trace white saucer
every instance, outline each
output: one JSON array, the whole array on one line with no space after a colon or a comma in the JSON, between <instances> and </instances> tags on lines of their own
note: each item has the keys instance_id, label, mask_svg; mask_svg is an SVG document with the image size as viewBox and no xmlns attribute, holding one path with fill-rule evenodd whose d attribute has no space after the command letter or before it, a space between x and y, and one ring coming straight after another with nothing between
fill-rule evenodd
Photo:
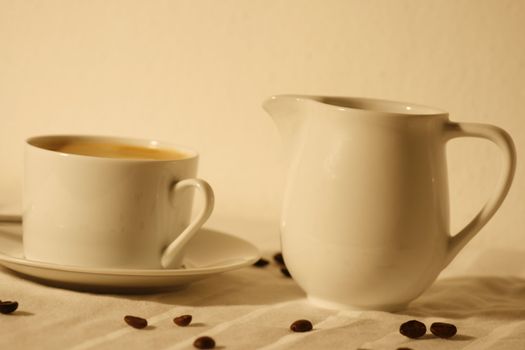
<instances>
[{"instance_id":1,"label":"white saucer","mask_svg":"<svg viewBox=\"0 0 525 350\"><path fill-rule=\"evenodd\" d=\"M22 244L22 230L20 225L6 224L0 224L0 264L13 271L37 282L66 288L106 292L138 292L165 289L173 289L224 272L233 270L253 264L260 256L259 251L251 244L237 237L211 229L203 228L188 245L186 255L183 261L185 268L181 269L108 269L67 266L28 260L24 258Z\"/></svg>"}]
</instances>

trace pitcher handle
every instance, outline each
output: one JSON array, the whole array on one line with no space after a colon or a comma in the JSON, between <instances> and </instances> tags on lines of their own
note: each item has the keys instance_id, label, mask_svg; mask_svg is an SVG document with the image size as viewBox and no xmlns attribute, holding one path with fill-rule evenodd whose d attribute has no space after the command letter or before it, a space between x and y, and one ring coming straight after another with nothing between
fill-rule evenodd
<instances>
[{"instance_id":1,"label":"pitcher handle","mask_svg":"<svg viewBox=\"0 0 525 350\"><path fill-rule=\"evenodd\" d=\"M515 172L516 164L516 153L513 141L509 134L504 130L495 126L491 125L475 123L460 123L448 122L445 127L445 142L456 137L475 137L487 139L495 143L504 154L502 172L499 178L496 189L494 193L475 217L457 234L450 238L448 250L448 258L445 262L445 267L457 254L480 230L492 217L501 205L509 190Z\"/></svg>"}]
</instances>

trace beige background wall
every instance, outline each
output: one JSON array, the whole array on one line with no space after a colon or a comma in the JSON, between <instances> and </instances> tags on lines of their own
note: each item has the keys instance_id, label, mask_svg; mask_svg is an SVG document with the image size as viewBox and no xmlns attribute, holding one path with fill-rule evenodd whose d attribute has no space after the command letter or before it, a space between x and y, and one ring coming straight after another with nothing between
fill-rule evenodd
<instances>
[{"instance_id":1,"label":"beige background wall","mask_svg":"<svg viewBox=\"0 0 525 350\"><path fill-rule=\"evenodd\" d=\"M215 187L218 203L213 219L278 221L285 169L279 136L271 120L259 106L264 98L277 93L326 94L377 97L409 101L438 106L450 111L452 120L492 123L507 129L513 135L519 154L517 175L513 188L499 213L473 242L472 247L495 245L525 247L525 171L522 163L525 145L525 1L495 0L415 0L329 1L325 0L281 1L272 0L186 1L48 1L0 0L0 212L13 211L20 209L23 140L30 135L50 133L91 133L156 138L193 146L202 153L200 175ZM452 205L452 227L456 230L471 218L486 199L498 176L498 149L484 141L465 139L451 143L449 167Z\"/></svg>"}]
</instances>

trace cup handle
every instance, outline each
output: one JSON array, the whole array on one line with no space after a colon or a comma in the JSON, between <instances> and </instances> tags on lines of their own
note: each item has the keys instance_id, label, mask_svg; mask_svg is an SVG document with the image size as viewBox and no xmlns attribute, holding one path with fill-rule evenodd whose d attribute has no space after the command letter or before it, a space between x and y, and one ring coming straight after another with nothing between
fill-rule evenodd
<instances>
[{"instance_id":1,"label":"cup handle","mask_svg":"<svg viewBox=\"0 0 525 350\"><path fill-rule=\"evenodd\" d=\"M201 179L190 178L179 181L172 188L172 193L176 193L191 188L197 188L201 194L204 201L203 207L195 219L185 228L183 232L166 247L162 254L161 261L162 268L178 268L181 264L183 256L183 251L186 245L190 240L206 221L209 217L214 207L214 193L210 185L205 181Z\"/></svg>"},{"instance_id":2,"label":"cup handle","mask_svg":"<svg viewBox=\"0 0 525 350\"><path fill-rule=\"evenodd\" d=\"M445 142L456 137L473 137L484 138L489 140L496 144L503 153L503 157L502 172L499 179L494 193L475 217L457 234L450 238L448 249L448 256L445 262L445 267L457 254L480 230L492 217L501 205L509 190L515 172L516 164L516 153L514 144L512 139L508 133L502 129L492 125L473 123L458 123L448 122L445 127Z\"/></svg>"}]
</instances>

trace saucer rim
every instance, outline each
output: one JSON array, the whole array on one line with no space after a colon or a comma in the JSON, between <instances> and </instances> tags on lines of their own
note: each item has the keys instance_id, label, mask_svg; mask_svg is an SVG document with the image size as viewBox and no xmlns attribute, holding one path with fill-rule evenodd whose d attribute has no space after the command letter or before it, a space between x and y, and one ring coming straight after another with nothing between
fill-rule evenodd
<instances>
[{"instance_id":1,"label":"saucer rim","mask_svg":"<svg viewBox=\"0 0 525 350\"><path fill-rule=\"evenodd\" d=\"M229 239L239 241L250 247L254 255L249 258L232 258L236 261L227 264L219 265L215 265L208 267L194 267L182 269L135 269L88 267L58 264L46 262L25 259L21 257L17 257L0 252L0 264L7 268L13 269L3 264L6 263L20 265L35 268L66 272L78 273L94 275L134 276L163 277L190 276L211 274L225 272L251 265L261 257L261 253L259 249L249 241L231 234L226 233L216 229L202 227L201 230L206 230L225 237ZM227 261L231 259L223 259Z\"/></svg>"}]
</instances>

